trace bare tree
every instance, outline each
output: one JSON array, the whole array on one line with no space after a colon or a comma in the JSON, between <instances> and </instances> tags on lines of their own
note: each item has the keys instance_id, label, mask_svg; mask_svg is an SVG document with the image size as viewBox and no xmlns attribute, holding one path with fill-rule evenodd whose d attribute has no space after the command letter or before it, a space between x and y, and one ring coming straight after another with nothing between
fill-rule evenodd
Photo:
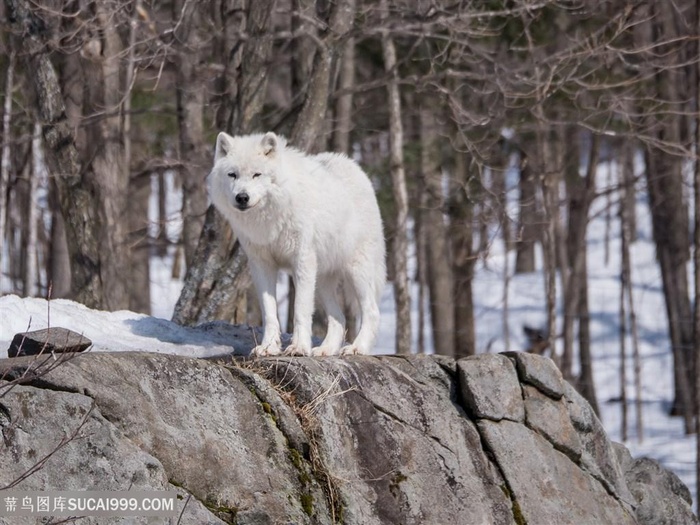
<instances>
[{"instance_id":1,"label":"bare tree","mask_svg":"<svg viewBox=\"0 0 700 525\"><path fill-rule=\"evenodd\" d=\"M96 4L96 11L93 19L95 35L85 43L102 49L100 54L92 54L81 60L86 83L83 116L93 117L85 123L87 136L82 145L82 168L88 177L94 178L94 185L98 190L98 209L100 216L100 253L105 255L100 259L100 274L103 284L101 308L113 310L129 308L129 276L131 252L129 248L128 196L129 170L122 139L121 103L124 92L121 77L123 70L121 59L124 47L109 4Z\"/></svg>"},{"instance_id":2,"label":"bare tree","mask_svg":"<svg viewBox=\"0 0 700 525\"><path fill-rule=\"evenodd\" d=\"M38 290L38 233L39 221L38 194L39 184L43 169L43 158L41 140L41 126L35 122L32 144L32 162L26 172L29 179L29 187L27 205L26 225L28 232L27 236L25 274L24 279L24 294L30 296L38 296Z\"/></svg>"},{"instance_id":3,"label":"bare tree","mask_svg":"<svg viewBox=\"0 0 700 525\"><path fill-rule=\"evenodd\" d=\"M207 74L202 67L204 55L206 53L202 11L202 5L190 0L175 0L172 5L174 26L174 40L173 45L176 76L176 88L178 128L178 154L181 168L179 172L182 182L183 203L182 207L183 225L182 233L186 265L191 265L204 220L207 207L207 200L205 178L211 164L210 149L205 143L204 132L204 106L206 99L205 81Z\"/></svg>"},{"instance_id":4,"label":"bare tree","mask_svg":"<svg viewBox=\"0 0 700 525\"><path fill-rule=\"evenodd\" d=\"M564 369L569 370L573 361L574 349L574 328L577 320L579 324L585 321L580 314L582 290L587 287L587 276L584 272L584 265L586 258L586 235L589 218L589 210L595 194L595 175L598 165L600 142L600 135L592 134L586 172L583 178L579 176L578 155L578 147L572 150L576 153L567 155L576 161L573 165L569 164L565 178L568 196L568 231L565 245L566 259L560 266L562 277L564 302L563 307L564 312L563 319L564 356L570 356ZM588 374L586 382L591 389L593 380L591 370L581 370ZM578 138L576 134L569 142L576 143ZM595 394L589 391L588 395L594 398Z\"/></svg>"},{"instance_id":5,"label":"bare tree","mask_svg":"<svg viewBox=\"0 0 700 525\"><path fill-rule=\"evenodd\" d=\"M439 143L438 124L433 107L426 100L426 104L420 108L421 160L421 205L423 209L423 226L425 230L427 257L427 271L430 295L430 307L435 353L454 356L454 288L445 217L446 207L442 168L439 156Z\"/></svg>"},{"instance_id":6,"label":"bare tree","mask_svg":"<svg viewBox=\"0 0 700 525\"><path fill-rule=\"evenodd\" d=\"M0 244L5 240L6 232L6 221L9 208L8 191L8 184L10 176L11 165L10 152L11 147L9 138L11 129L13 101L12 100L14 88L15 53L12 50L8 58L8 65L5 78L2 129L3 144L0 159L0 203L2 203L2 210L0 213ZM0 271L2 271L2 263L3 253L0 249Z\"/></svg>"},{"instance_id":7,"label":"bare tree","mask_svg":"<svg viewBox=\"0 0 700 525\"><path fill-rule=\"evenodd\" d=\"M519 177L518 181L519 193L518 220L518 231L515 237L516 255L515 274L535 272L535 246L538 239L538 220L539 216L536 197L536 181L531 162L521 148L518 152L519 166Z\"/></svg>"},{"instance_id":8,"label":"bare tree","mask_svg":"<svg viewBox=\"0 0 700 525\"><path fill-rule=\"evenodd\" d=\"M682 121L678 110L680 103L680 79L678 46L680 46L674 12L663 7L661 2L651 2L639 15L649 17L637 27L638 45L642 46L658 40L659 35L671 42L668 46L672 52L662 61L657 61L653 55L648 56L649 61L643 65L646 72L653 73L653 81L645 86L648 96L661 99L665 102L657 111L645 113L642 124L648 130L649 140L644 147L645 171L654 238L661 271L669 326L669 331L674 358L674 373L675 395L672 413L684 416L686 432L692 432L693 405L691 368L687 365L692 362L692 317L689 299L686 264L689 258L689 245L688 212L683 193L682 157L664 147L666 143L681 145Z\"/></svg>"},{"instance_id":9,"label":"bare tree","mask_svg":"<svg viewBox=\"0 0 700 525\"><path fill-rule=\"evenodd\" d=\"M400 354L407 354L411 352L411 337L410 296L408 272L408 197L403 156L404 135L402 121L401 98L398 81L397 59L395 44L386 29L381 36L384 67L390 78L387 84L389 109L390 168L392 184L392 193L395 205L395 232L392 239L392 251L394 296L396 311L396 351ZM388 11L388 0L383 0L381 6L383 14Z\"/></svg>"},{"instance_id":10,"label":"bare tree","mask_svg":"<svg viewBox=\"0 0 700 525\"><path fill-rule=\"evenodd\" d=\"M355 67L355 52L356 40L351 34L347 39L343 48L338 81L338 89L342 94L335 99L335 120L332 143L334 151L342 153L352 157L351 133L353 125L353 95L351 91L354 87L356 82ZM344 306L344 311L346 319L346 339L351 340L355 337L357 329L356 322L352 309L346 298Z\"/></svg>"},{"instance_id":11,"label":"bare tree","mask_svg":"<svg viewBox=\"0 0 700 525\"><path fill-rule=\"evenodd\" d=\"M46 146L48 170L54 175L66 226L69 249L73 263L71 267L72 274L73 298L90 307L99 307L103 305L103 282L100 275L101 258L99 236L99 220L94 197L96 191L93 181L83 175L79 161L73 132L66 116L66 111L56 71L50 59L47 45L48 33L46 23L36 15L26 0L5 0L8 17L13 23L18 45L25 62L25 70L36 99L38 116L42 123L42 132Z\"/></svg>"},{"instance_id":12,"label":"bare tree","mask_svg":"<svg viewBox=\"0 0 700 525\"><path fill-rule=\"evenodd\" d=\"M471 174L470 156L456 147L456 156L452 182L454 186L450 192L450 220L449 233L453 259L452 268L454 279L454 315L455 337L455 358L464 357L476 354L476 333L474 319L474 305L472 287L477 254L473 246L474 206L473 188L476 184L474 178Z\"/></svg>"},{"instance_id":13,"label":"bare tree","mask_svg":"<svg viewBox=\"0 0 700 525\"><path fill-rule=\"evenodd\" d=\"M627 387L627 352L626 348L627 330L626 295L626 288L630 285L626 281L628 276L623 270L621 274L619 306L619 331L620 351L619 355L620 361L619 369L620 379L620 397L621 419L621 438L623 442L628 440L628 410Z\"/></svg>"},{"instance_id":14,"label":"bare tree","mask_svg":"<svg viewBox=\"0 0 700 525\"><path fill-rule=\"evenodd\" d=\"M244 294L250 282L245 255L233 236L229 225L212 205L206 211L204 223L192 261L188 267L183 288L174 310L173 321L182 324L194 324L208 320L235 318L240 295ZM246 9L246 17L237 17L230 21L225 18L222 23L237 22L238 35L225 35L222 52L224 56L231 57L227 61L220 80L222 108L218 112L217 121L232 133L246 133L252 131L257 116L261 113L268 76L267 71L272 50L272 40L269 35L272 14L276 0L250 2ZM245 34L246 41L240 41Z\"/></svg>"},{"instance_id":15,"label":"bare tree","mask_svg":"<svg viewBox=\"0 0 700 525\"><path fill-rule=\"evenodd\" d=\"M627 215L629 211L624 192L620 198L619 208L621 251L622 266L621 271L621 283L623 300L627 302L627 310L629 314L629 324L632 346L635 393L636 428L637 438L639 442L643 440L642 393L641 382L641 360L639 346L636 313L634 299L630 247L632 236L631 230L632 224ZM623 192L628 189L623 185Z\"/></svg>"},{"instance_id":16,"label":"bare tree","mask_svg":"<svg viewBox=\"0 0 700 525\"><path fill-rule=\"evenodd\" d=\"M696 452L696 494L695 501L700 501L700 485L697 480L700 480L700 301L697 300L700 296L700 155L696 155L700 150L700 111L697 111L695 121L695 133L694 138L696 154L693 175L693 202L694 206L693 227L693 281L695 298L693 316L693 334L695 362L695 415ZM700 64L695 65L695 95L696 107L700 109ZM700 0L695 1L695 26L696 34L700 35ZM696 54L700 57L700 38L696 42Z\"/></svg>"}]
</instances>

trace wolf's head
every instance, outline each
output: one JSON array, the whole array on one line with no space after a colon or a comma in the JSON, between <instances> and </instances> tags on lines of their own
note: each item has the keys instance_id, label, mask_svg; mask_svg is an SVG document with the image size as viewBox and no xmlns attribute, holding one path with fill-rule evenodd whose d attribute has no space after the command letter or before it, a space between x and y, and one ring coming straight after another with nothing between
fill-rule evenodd
<instances>
[{"instance_id":1,"label":"wolf's head","mask_svg":"<svg viewBox=\"0 0 700 525\"><path fill-rule=\"evenodd\" d=\"M208 187L210 196L214 204L222 211L245 213L265 203L275 186L278 160L280 150L285 147L284 139L271 132L261 135L251 135L239 137L233 137L221 131L217 137L214 166L208 178Z\"/></svg>"}]
</instances>

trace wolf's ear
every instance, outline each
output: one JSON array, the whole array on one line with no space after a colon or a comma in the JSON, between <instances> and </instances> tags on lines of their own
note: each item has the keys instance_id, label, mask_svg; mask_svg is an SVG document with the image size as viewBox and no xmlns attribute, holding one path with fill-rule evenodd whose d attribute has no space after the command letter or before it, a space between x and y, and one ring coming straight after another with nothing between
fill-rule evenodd
<instances>
[{"instance_id":1,"label":"wolf's ear","mask_svg":"<svg viewBox=\"0 0 700 525\"><path fill-rule=\"evenodd\" d=\"M217 137L216 147L215 152L215 161L222 157L224 157L232 151L233 137L224 132L220 132Z\"/></svg>"},{"instance_id":2,"label":"wolf's ear","mask_svg":"<svg viewBox=\"0 0 700 525\"><path fill-rule=\"evenodd\" d=\"M263 137L261 142L262 148L264 155L268 156L274 153L278 150L279 146L279 142L278 138L276 134L272 132L267 132Z\"/></svg>"}]
</instances>

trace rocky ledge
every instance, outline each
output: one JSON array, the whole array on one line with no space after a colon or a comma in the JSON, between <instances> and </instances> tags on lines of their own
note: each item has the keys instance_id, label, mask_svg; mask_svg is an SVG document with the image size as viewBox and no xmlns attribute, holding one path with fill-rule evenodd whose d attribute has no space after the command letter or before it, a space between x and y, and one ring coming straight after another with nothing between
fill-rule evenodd
<instances>
[{"instance_id":1,"label":"rocky ledge","mask_svg":"<svg viewBox=\"0 0 700 525\"><path fill-rule=\"evenodd\" d=\"M210 361L145 353L88 353L69 358L24 357L0 360L0 426L4 438L0 450L0 487L18 481L30 468L37 470L19 482L14 489L98 490L167 489L180 492L181 524L227 523L246 524L306 523L387 524L696 524L689 492L677 477L652 460L632 458L624 447L610 442L590 406L561 376L550 360L529 354L486 354L457 361L439 357L270 358L253 361ZM86 518L79 523L154 523L147 518Z\"/></svg>"}]
</instances>

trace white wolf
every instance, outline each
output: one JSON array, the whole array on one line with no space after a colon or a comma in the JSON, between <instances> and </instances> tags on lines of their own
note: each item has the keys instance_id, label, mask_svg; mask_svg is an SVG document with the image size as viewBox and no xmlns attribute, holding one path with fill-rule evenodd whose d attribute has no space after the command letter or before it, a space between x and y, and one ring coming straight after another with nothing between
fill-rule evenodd
<instances>
[{"instance_id":1,"label":"white wolf","mask_svg":"<svg viewBox=\"0 0 700 525\"><path fill-rule=\"evenodd\" d=\"M284 138L271 133L234 137L222 132L217 139L214 166L208 178L208 191L214 204L228 220L246 252L263 314L264 328L263 339L250 355L264 356L281 354L280 326L277 315L276 284L279 270L290 272L295 283L294 326L291 345L284 352L289 355L367 354L374 345L379 325L379 301L386 279L385 246L379 209L372 184L360 167L344 155L329 153L308 155L287 145ZM338 296L341 286L362 321L355 341L341 349L345 335L345 320ZM327 334L320 346L312 349L311 329L316 291L328 318Z\"/></svg>"}]
</instances>

